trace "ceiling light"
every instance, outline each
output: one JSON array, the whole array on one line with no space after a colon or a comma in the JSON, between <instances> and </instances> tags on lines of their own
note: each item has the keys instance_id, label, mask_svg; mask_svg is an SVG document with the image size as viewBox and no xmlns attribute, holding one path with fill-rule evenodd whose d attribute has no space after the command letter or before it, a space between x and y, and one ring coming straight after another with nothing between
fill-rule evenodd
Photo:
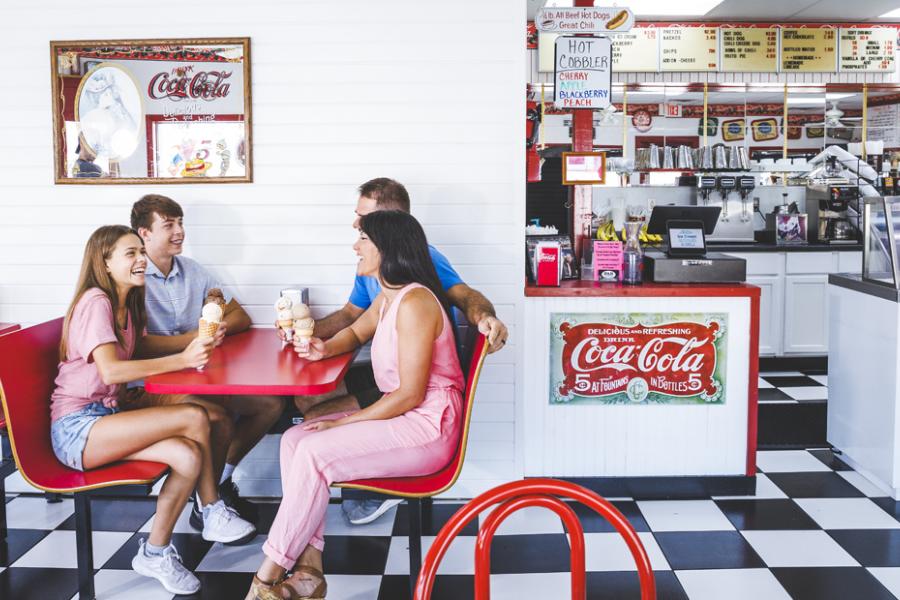
<instances>
[{"instance_id":1,"label":"ceiling light","mask_svg":"<svg viewBox=\"0 0 900 600\"><path fill-rule=\"evenodd\" d=\"M636 15L667 15L698 16L706 14L722 2L722 0L682 0L675 2L671 0L632 0L624 4Z\"/></svg>"},{"instance_id":2,"label":"ceiling light","mask_svg":"<svg viewBox=\"0 0 900 600\"><path fill-rule=\"evenodd\" d=\"M899 8L888 12L880 16L879 18L900 18L900 8Z\"/></svg>"},{"instance_id":3,"label":"ceiling light","mask_svg":"<svg viewBox=\"0 0 900 600\"><path fill-rule=\"evenodd\" d=\"M677 2L670 0L632 0L621 3L622 7L628 7L636 16L647 15L660 16L664 15L695 16L704 15L720 4L723 0L681 0ZM573 6L573 0L547 0L545 6L550 7ZM616 1L603 4L617 5Z\"/></svg>"},{"instance_id":4,"label":"ceiling light","mask_svg":"<svg viewBox=\"0 0 900 600\"><path fill-rule=\"evenodd\" d=\"M794 105L819 106L825 104L825 97L815 97L793 96L787 96L787 105Z\"/></svg>"}]
</instances>

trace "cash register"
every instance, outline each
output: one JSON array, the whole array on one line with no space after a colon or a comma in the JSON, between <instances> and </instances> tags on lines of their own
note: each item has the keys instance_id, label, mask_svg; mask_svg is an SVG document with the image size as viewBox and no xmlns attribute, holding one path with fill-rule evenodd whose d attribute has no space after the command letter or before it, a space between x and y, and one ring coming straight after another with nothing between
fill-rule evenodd
<instances>
[{"instance_id":1,"label":"cash register","mask_svg":"<svg viewBox=\"0 0 900 600\"><path fill-rule=\"evenodd\" d=\"M647 230L649 234L665 235L667 243L665 251L647 249L644 258L644 274L646 280L663 283L713 283L744 282L746 278L746 260L728 255L706 251L706 236L713 233L721 210L720 206L655 206L651 214Z\"/></svg>"}]
</instances>

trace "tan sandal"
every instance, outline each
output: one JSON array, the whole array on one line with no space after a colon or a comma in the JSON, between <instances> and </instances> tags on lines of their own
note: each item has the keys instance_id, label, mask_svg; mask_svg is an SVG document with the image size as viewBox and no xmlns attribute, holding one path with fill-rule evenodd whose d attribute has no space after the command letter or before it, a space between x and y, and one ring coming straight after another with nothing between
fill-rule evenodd
<instances>
[{"instance_id":1,"label":"tan sandal","mask_svg":"<svg viewBox=\"0 0 900 600\"><path fill-rule=\"evenodd\" d=\"M264 582L254 575L250 589L245 600L283 600L283 597L280 593L280 579L272 584Z\"/></svg>"},{"instance_id":2,"label":"tan sandal","mask_svg":"<svg viewBox=\"0 0 900 600\"><path fill-rule=\"evenodd\" d=\"M288 591L288 600L324 600L327 592L327 584L324 574L317 569L307 566L296 566L290 576L272 588L280 600L285 598L283 592ZM287 582L292 578L295 573L304 573L320 580L318 586L313 590L312 595L304 596L300 596Z\"/></svg>"}]
</instances>

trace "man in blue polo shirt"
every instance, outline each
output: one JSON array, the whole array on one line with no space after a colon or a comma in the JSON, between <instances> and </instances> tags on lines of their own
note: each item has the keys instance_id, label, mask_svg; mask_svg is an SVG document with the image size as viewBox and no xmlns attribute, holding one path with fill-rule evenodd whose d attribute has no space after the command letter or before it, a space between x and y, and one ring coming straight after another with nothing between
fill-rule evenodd
<instances>
[{"instance_id":1,"label":"man in blue polo shirt","mask_svg":"<svg viewBox=\"0 0 900 600\"><path fill-rule=\"evenodd\" d=\"M148 334L156 336L155 350L163 354L179 352L195 338L204 299L211 288L223 288L204 267L195 261L181 255L185 236L182 209L173 199L151 193L132 205L131 226L144 241L148 261L145 286ZM236 465L262 438L283 412L285 399L275 396L206 396L199 400L210 415L213 466L220 479L220 497L248 521L255 522L257 510L253 504L240 498L232 477ZM245 331L251 324L250 317L236 300L224 293L226 302L223 320L216 336L220 337ZM176 401L185 397L135 393L125 397L139 398L145 403ZM196 501L191 516L191 524L199 529L202 525L202 512Z\"/></svg>"},{"instance_id":2,"label":"man in blue polo shirt","mask_svg":"<svg viewBox=\"0 0 900 600\"><path fill-rule=\"evenodd\" d=\"M507 327L497 318L492 303L479 292L466 285L445 256L429 245L430 254L443 287L452 304L461 310L469 322L477 325L480 332L487 336L490 352L495 352L504 346L508 337ZM352 367L345 377L344 384L333 393L325 396L295 396L295 404L307 419L333 413L359 409L371 405L381 397L374 378L370 363ZM345 306L330 315L316 321L315 336L322 338L330 337L359 318L382 291L376 278L357 275L349 300ZM360 185L354 228L358 228L360 217L378 210L400 210L410 213L410 200L407 190L399 182L386 178L377 178ZM373 521L401 501L395 499L375 498L371 495L347 494L345 489L342 508L352 524L365 524Z\"/></svg>"}]
</instances>

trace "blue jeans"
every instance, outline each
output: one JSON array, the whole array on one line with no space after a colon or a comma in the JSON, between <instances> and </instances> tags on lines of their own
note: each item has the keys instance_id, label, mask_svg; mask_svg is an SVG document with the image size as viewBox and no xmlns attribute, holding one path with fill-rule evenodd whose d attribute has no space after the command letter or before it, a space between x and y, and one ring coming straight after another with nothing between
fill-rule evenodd
<instances>
[{"instance_id":1,"label":"blue jeans","mask_svg":"<svg viewBox=\"0 0 900 600\"><path fill-rule=\"evenodd\" d=\"M95 422L105 416L113 414L118 410L94 402L75 412L65 415L51 424L51 441L54 452L59 461L71 468L80 471L84 470L82 462L83 452L91 429Z\"/></svg>"}]
</instances>

